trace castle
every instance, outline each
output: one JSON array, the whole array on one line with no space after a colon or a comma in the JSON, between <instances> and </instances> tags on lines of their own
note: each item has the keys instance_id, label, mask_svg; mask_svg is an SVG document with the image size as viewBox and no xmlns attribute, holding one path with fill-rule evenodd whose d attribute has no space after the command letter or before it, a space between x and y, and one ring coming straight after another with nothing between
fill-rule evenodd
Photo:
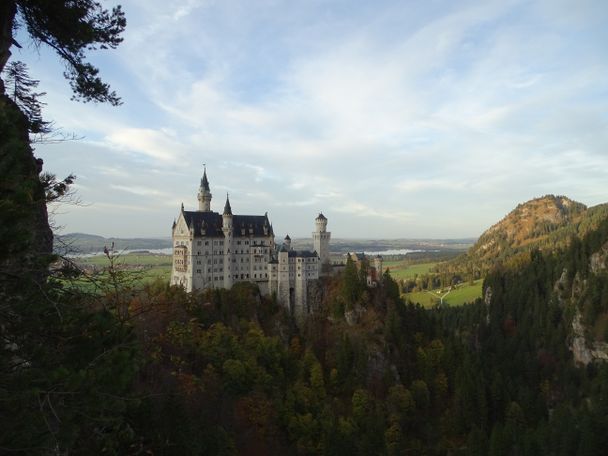
<instances>
[{"instance_id":1,"label":"castle","mask_svg":"<svg viewBox=\"0 0 608 456\"><path fill-rule=\"evenodd\" d=\"M187 291L210 288L230 288L233 284L244 281L256 283L263 294L276 294L278 302L289 308L296 317L307 313L307 291L309 283L328 271L330 263L329 248L331 233L327 231L327 218L321 213L315 220L315 230L312 234L314 251L296 251L291 248L291 240L287 234L280 249L275 246L273 226L266 215L233 215L228 194L222 214L211 210L212 196L205 168L198 193L198 211L185 211L183 204L172 229L173 257L171 284L181 286Z\"/></svg>"}]
</instances>

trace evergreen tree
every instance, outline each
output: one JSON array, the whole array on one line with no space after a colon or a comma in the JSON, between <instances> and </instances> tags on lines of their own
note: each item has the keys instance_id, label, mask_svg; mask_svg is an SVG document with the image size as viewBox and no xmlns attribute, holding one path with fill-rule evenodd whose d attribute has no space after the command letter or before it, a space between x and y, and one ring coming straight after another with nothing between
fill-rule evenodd
<instances>
[{"instance_id":1,"label":"evergreen tree","mask_svg":"<svg viewBox=\"0 0 608 456\"><path fill-rule=\"evenodd\" d=\"M47 94L44 92L35 93L35 90L40 82L29 77L27 66L24 62L14 61L8 64L4 70L7 96L17 105L28 121L30 133L36 133L45 134L51 131L50 124L42 119L41 109L43 104L38 98Z\"/></svg>"}]
</instances>

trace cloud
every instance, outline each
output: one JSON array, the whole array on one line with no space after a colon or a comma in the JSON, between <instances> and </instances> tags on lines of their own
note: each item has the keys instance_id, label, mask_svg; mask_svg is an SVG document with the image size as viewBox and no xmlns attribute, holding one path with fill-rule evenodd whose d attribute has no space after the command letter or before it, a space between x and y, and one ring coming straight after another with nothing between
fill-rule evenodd
<instances>
[{"instance_id":1,"label":"cloud","mask_svg":"<svg viewBox=\"0 0 608 456\"><path fill-rule=\"evenodd\" d=\"M114 184L109 186L111 188L132 194L141 196L160 197L166 196L166 193L158 190L146 187L135 186L115 185Z\"/></svg>"},{"instance_id":2,"label":"cloud","mask_svg":"<svg viewBox=\"0 0 608 456\"><path fill-rule=\"evenodd\" d=\"M87 175L87 196L93 200L116 204L114 192L94 190L107 186L128 194L158 201L155 207L168 207L178 201L194 205L203 162L207 164L214 196L229 190L236 205L253 214L275 207L274 218L292 232L305 222L308 209L335 211L336 229L364 235L363 229L403 237L418 235L458 236L471 234L519 202L540 192L573 194L600 203L608 145L608 122L605 113L608 65L603 44L608 37L599 17L607 10L603 1L587 1L574 11L568 2L531 1L447 2L406 5L395 1L350 5L347 11L338 3L264 1L244 2L132 0L126 10L129 20L125 42L111 55L110 76L115 76L125 96L126 105L118 110L62 103L59 95L50 100L57 117L77 133L84 130L89 139L83 149L99 151L97 160L72 154L64 159L45 151L45 162L63 169L78 161L77 174ZM452 215L453 225L427 210L432 207ZM157 212L159 232L165 215ZM224 199L216 196L213 205Z\"/></svg>"},{"instance_id":3,"label":"cloud","mask_svg":"<svg viewBox=\"0 0 608 456\"><path fill-rule=\"evenodd\" d=\"M396 184L395 188L400 191L409 192L417 192L433 190L451 191L464 189L468 187L468 183L455 181L447 176L444 178L416 179L402 181Z\"/></svg>"},{"instance_id":4,"label":"cloud","mask_svg":"<svg viewBox=\"0 0 608 456\"><path fill-rule=\"evenodd\" d=\"M104 138L110 147L133 152L161 161L166 161L179 162L184 152L185 147L181 144L174 131L167 129L156 130L137 128L122 128L111 132Z\"/></svg>"}]
</instances>

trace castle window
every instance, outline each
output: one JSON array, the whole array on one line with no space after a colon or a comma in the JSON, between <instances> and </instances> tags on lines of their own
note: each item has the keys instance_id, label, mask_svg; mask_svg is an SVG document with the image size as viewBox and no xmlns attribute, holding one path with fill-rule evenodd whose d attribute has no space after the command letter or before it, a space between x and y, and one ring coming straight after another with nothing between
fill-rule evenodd
<instances>
[{"instance_id":1,"label":"castle window","mask_svg":"<svg viewBox=\"0 0 608 456\"><path fill-rule=\"evenodd\" d=\"M206 246L209 245L209 241L205 241L205 244Z\"/></svg>"},{"instance_id":2,"label":"castle window","mask_svg":"<svg viewBox=\"0 0 608 456\"><path fill-rule=\"evenodd\" d=\"M197 241L197 245L199 246L203 244L202 243L201 241Z\"/></svg>"}]
</instances>

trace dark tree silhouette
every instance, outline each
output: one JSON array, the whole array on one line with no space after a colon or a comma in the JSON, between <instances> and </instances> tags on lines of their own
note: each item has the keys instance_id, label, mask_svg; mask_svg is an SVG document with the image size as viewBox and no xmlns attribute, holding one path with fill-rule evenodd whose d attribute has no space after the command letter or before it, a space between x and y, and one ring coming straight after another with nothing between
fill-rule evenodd
<instances>
[{"instance_id":1,"label":"dark tree silhouette","mask_svg":"<svg viewBox=\"0 0 608 456\"><path fill-rule=\"evenodd\" d=\"M32 272L37 282L44 280L52 248L52 233L49 226L44 183L40 181L39 175L42 170L42 160L35 158L31 147L32 124L35 129L44 128L44 124L39 122L39 106L35 97L27 99L28 90L33 91L35 84L34 79L27 82L17 65L12 73L17 82L17 91L13 83L13 97L6 96L5 80L0 79L0 174L2 178L0 197L0 242L5 247L0 250L0 272L25 269ZM87 52L97 49L115 48L122 40L120 35L126 25L124 14L119 5L109 10L103 8L100 3L90 0L1 0L0 5L0 75L6 79L4 70L10 57L12 46L22 47L14 40L18 31L24 30L35 46L47 45L56 51L65 64L64 76L69 80L74 94L73 98L83 101L108 102L113 105L120 105L120 99L98 75L98 69L86 61Z\"/></svg>"},{"instance_id":2,"label":"dark tree silhouette","mask_svg":"<svg viewBox=\"0 0 608 456\"><path fill-rule=\"evenodd\" d=\"M39 134L47 134L51 132L51 127L50 122L43 121L41 111L44 104L38 99L46 94L46 92L34 92L40 82L29 77L27 66L25 63L18 61L12 61L5 67L4 74L6 82L6 93L26 117L28 121L30 133Z\"/></svg>"},{"instance_id":3,"label":"dark tree silhouette","mask_svg":"<svg viewBox=\"0 0 608 456\"><path fill-rule=\"evenodd\" d=\"M10 48L14 45L19 46L14 37L16 32L24 27L36 46L44 44L54 49L66 65L64 75L69 81L74 93L74 98L84 101L109 102L114 105L120 104L120 100L114 91L111 91L109 85L101 80L98 69L85 60L87 51L98 49L116 48L122 40L121 34L126 25L126 19L119 5L109 11L103 8L100 3L89 0L2 0L0 7L0 71L2 71L11 55Z\"/></svg>"}]
</instances>

